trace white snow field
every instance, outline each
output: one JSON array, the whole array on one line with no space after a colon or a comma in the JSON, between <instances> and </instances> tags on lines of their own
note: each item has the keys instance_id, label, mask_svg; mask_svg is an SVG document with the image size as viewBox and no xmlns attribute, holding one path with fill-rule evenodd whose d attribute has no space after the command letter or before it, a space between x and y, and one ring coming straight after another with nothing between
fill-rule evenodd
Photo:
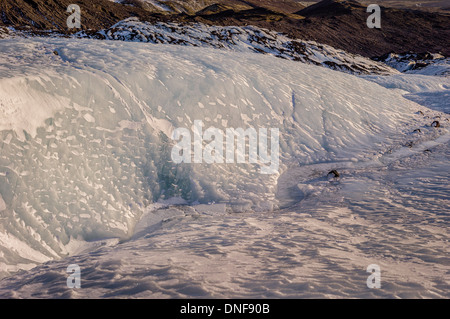
<instances>
[{"instance_id":1,"label":"white snow field","mask_svg":"<svg viewBox=\"0 0 450 319\"><path fill-rule=\"evenodd\" d=\"M0 274L0 297L77 298L111 297L156 298L201 297L205 298L318 297L449 298L449 147L448 115L441 106L448 102L448 77L427 77L420 75L359 77L325 68L253 53L224 51L208 48L85 39L14 38L0 40ZM261 174L259 164L176 164L171 161L172 133L175 128L191 128L195 120L202 120L207 128L278 128L280 132L280 163L278 174ZM381 266L381 289L368 289L366 267L372 263ZM78 264L81 269L81 289L66 288L67 265ZM414 103L407 95L432 92L441 97L437 110L427 108L426 99ZM331 169L339 170L340 178L326 178ZM441 127L430 126L437 119Z\"/></svg>"}]
</instances>

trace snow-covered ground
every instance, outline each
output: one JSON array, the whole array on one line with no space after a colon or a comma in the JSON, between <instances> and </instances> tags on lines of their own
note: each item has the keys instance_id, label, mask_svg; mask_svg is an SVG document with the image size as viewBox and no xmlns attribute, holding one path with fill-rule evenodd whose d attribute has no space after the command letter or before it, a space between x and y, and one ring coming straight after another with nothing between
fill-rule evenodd
<instances>
[{"instance_id":1,"label":"snow-covered ground","mask_svg":"<svg viewBox=\"0 0 450 319\"><path fill-rule=\"evenodd\" d=\"M208 48L85 39L14 38L1 40L0 57L0 270L5 278L0 281L0 297L400 297L449 297L448 259L449 192L449 162L448 77L410 74L359 77L316 66L253 53L224 51ZM208 128L278 128L280 132L280 166L277 174L262 175L258 164L175 164L170 160L171 134L175 128L191 128L195 120L202 120ZM75 263L81 267L82 289L66 288L67 266ZM371 264L381 265L382 289L368 289L366 267ZM327 178L328 171L338 169L340 178ZM437 119L441 124L439 128L430 126ZM429 104L431 94L435 103Z\"/></svg>"}]
</instances>

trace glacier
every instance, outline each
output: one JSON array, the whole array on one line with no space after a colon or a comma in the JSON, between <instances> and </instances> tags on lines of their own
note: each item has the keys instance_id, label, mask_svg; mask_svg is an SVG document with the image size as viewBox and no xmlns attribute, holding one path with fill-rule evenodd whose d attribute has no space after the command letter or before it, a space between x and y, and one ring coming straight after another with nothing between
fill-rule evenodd
<instances>
[{"instance_id":1,"label":"glacier","mask_svg":"<svg viewBox=\"0 0 450 319\"><path fill-rule=\"evenodd\" d=\"M422 221L418 199L405 189L414 177L404 171L414 157L423 165L418 174L426 188L431 179L442 192L442 207L436 207L437 216L448 208L448 189L434 169L426 166L425 150L438 146L444 149L429 155L441 161L437 169L448 180L448 117L442 108L432 110L407 95L448 88L448 77L429 82L425 77L415 92L410 87L415 75L372 76L360 77L320 67L249 52L231 52L209 48L86 39L15 38L2 40L0 51L0 273L5 279L0 282L0 295L14 297L16 289L24 295L39 274L55 288L54 293L62 297L108 297L130 295L137 297L226 297L353 296L339 279L352 269L370 262L359 245L369 237L398 239L409 236L400 229L383 228L397 218L407 221L405 207L395 202L399 197L409 212L414 207L416 213L411 216ZM258 127L280 129L280 166L277 174L263 175L255 164L174 164L170 156L174 142L170 138L176 128L191 128L196 119L220 129ZM87 283L85 291L69 291L58 283L66 265L77 262ZM396 269L396 261L369 244L393 278L406 271L408 277L428 271L427 265L408 264ZM419 226L418 234L434 231L436 236L429 250L445 257L439 245L445 241L445 213L438 222ZM389 296L407 296L412 287L402 283L384 293ZM341 181L329 181L325 176L330 169L338 169L349 176ZM419 296L445 296L440 281L432 290L418 291ZM402 195L388 201L393 186L385 181L396 174L402 177L394 189ZM93 282L99 276L110 281L110 291ZM334 271L340 274L327 290L323 286ZM50 292L37 285L31 292L46 297ZM440 260L433 268L439 276L446 271ZM377 195L387 200L378 208L372 201ZM444 126L438 129L429 125L438 117ZM248 278L270 278L273 273L275 279L257 283ZM361 292L353 286L355 292L365 296L376 296L376 292ZM332 248L323 243L327 238L332 238ZM313 277L322 268L323 276Z\"/></svg>"}]
</instances>

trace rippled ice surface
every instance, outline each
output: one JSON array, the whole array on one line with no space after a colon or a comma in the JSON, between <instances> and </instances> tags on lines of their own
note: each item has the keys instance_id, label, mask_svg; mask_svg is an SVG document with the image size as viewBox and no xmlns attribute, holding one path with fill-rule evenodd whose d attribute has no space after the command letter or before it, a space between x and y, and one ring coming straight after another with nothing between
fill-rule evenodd
<instances>
[{"instance_id":1,"label":"rippled ice surface","mask_svg":"<svg viewBox=\"0 0 450 319\"><path fill-rule=\"evenodd\" d=\"M24 142L12 139L13 133L4 130L3 136L8 141L2 146L1 227L22 239L34 236L39 245L13 245L12 237L3 237L0 255L14 267L24 261L20 253L28 253L33 248L48 251L49 242L60 254L55 254L60 260L48 261L28 271L20 271L0 280L0 297L63 297L63 298L124 297L142 298L203 297L201 298L326 297L449 298L450 137L448 132L448 115L423 108L424 115L414 114L421 106L447 112L448 78L411 75L367 78L392 91L349 75L278 59L276 66L269 56L239 55L249 63L238 63L236 55L161 46L150 49L142 44L125 45L107 42L69 42L53 39L51 43L67 59L62 61L52 53L48 43L24 39L18 44L28 56L11 59L11 52L17 50L15 41L2 46L3 55L15 63L4 63L2 124L8 130L36 126L37 139L23 135ZM283 126L291 142L282 145L283 154L292 155L292 163L277 180L257 178L243 169L207 170L199 167L193 176L201 177L207 187L221 173L225 191L228 184L239 184L229 192L230 203L237 195L251 195L252 201L279 201L281 210L256 212L250 208L239 213L230 209L230 204L189 205L177 198L149 205L142 218L143 206L128 206L145 197L142 192L158 195L157 179L147 179L153 183L135 189L146 173L168 173L165 165L145 164L164 162L158 159L156 147L165 145L157 131L168 128L160 123L187 126L190 123L184 109L177 107L177 99L193 102L189 115L212 111L199 107L198 96L179 84L203 83L199 90L209 92L209 103L224 98L216 88L224 89L229 101L240 101L240 96L253 96L255 109L241 108L249 112L248 118L234 119L239 112L214 104L215 108L236 121L228 124L240 127L256 111L274 116L295 111ZM80 105L100 104L89 109L68 104L67 110L47 122L47 130L34 123L16 121L20 114L28 120L29 112L37 111L26 98L43 97L40 105L46 112L66 99L78 100ZM41 95L31 94L20 96L29 109L15 107L20 92L33 92L37 83L29 75L48 69L53 81L39 80L48 86ZM152 92L160 92L160 84L174 88L165 93L171 113L179 114L183 124L171 119L159 109ZM89 233L97 241L83 242L81 252L76 246L67 248L74 255L63 259L69 235ZM78 264L81 269L81 289L68 289L66 286L68 264ZM381 289L367 289L367 265L376 264L381 267ZM34 214L54 228L51 235L61 233L60 237L37 236L32 227ZM57 83L81 78L79 95L60 89L56 101L54 89L66 87ZM249 93L251 87L245 85L247 77L271 95L275 102L265 104L262 92ZM69 146L67 161L51 161L59 146ZM153 63L162 73L152 79L145 76L141 63L152 70ZM68 202L72 216L51 215L45 209L63 210ZM92 137L107 141L105 147L92 146L92 158L82 152L90 151ZM19 190L10 168L22 165ZM293 156L295 149L307 146L308 160ZM121 231L132 235L134 229L125 226L138 220L132 238L113 236ZM333 169L340 171L341 178L327 180L326 173ZM430 125L435 116L441 116L442 128L434 129ZM67 217L78 217L80 211L93 213L85 218L63 222ZM135 56L143 57L130 73L128 63ZM102 237L90 229L97 225L107 227ZM334 156L333 145L340 144L345 156ZM10 75L15 68L21 79L23 72L27 78L14 82ZM110 223L94 219L107 206L102 216ZM43 193L42 202L35 200L35 194ZM250 88L238 95L236 88ZM226 67L217 69L218 58ZM33 206L23 205L30 196ZM58 74L70 74L72 78L60 78ZM277 75L271 80L264 72ZM230 76L240 80L232 85ZM111 174L121 166L121 174ZM421 134L411 132L420 126ZM336 114L328 114L332 106ZM285 82L285 92L279 84ZM408 100L401 97L409 92Z\"/></svg>"},{"instance_id":2,"label":"rippled ice surface","mask_svg":"<svg viewBox=\"0 0 450 319\"><path fill-rule=\"evenodd\" d=\"M290 207L273 213L226 213L224 205L206 206L162 205L143 219L134 238L127 242L39 266L29 273L24 272L3 280L0 286L0 297L149 297L153 298L174 297L272 297L276 298L295 297L336 297L449 298L449 241L448 231L450 204L449 169L450 147L447 134L423 152L423 148L430 145L419 145L411 151L400 150L381 158L379 163L355 168L353 164L342 163L340 180L329 180L319 177L334 164L322 164L294 169L284 183L301 180L299 188L304 190L303 200ZM66 267L72 263L78 264L82 270L82 289L70 290L65 287ZM378 264L381 268L381 289L368 289L366 267L370 264Z\"/></svg>"}]
</instances>

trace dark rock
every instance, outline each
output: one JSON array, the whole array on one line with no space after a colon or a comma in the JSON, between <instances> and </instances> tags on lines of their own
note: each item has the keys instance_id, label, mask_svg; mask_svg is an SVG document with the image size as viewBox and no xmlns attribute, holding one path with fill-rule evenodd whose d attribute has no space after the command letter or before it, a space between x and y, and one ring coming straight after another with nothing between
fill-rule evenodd
<instances>
[{"instance_id":1,"label":"dark rock","mask_svg":"<svg viewBox=\"0 0 450 319\"><path fill-rule=\"evenodd\" d=\"M336 177L334 178L340 177L340 175L338 171L337 170L334 170L330 171L327 175L327 177Z\"/></svg>"},{"instance_id":2,"label":"dark rock","mask_svg":"<svg viewBox=\"0 0 450 319\"><path fill-rule=\"evenodd\" d=\"M437 128L441 126L439 121L435 121L430 125L433 127Z\"/></svg>"}]
</instances>

